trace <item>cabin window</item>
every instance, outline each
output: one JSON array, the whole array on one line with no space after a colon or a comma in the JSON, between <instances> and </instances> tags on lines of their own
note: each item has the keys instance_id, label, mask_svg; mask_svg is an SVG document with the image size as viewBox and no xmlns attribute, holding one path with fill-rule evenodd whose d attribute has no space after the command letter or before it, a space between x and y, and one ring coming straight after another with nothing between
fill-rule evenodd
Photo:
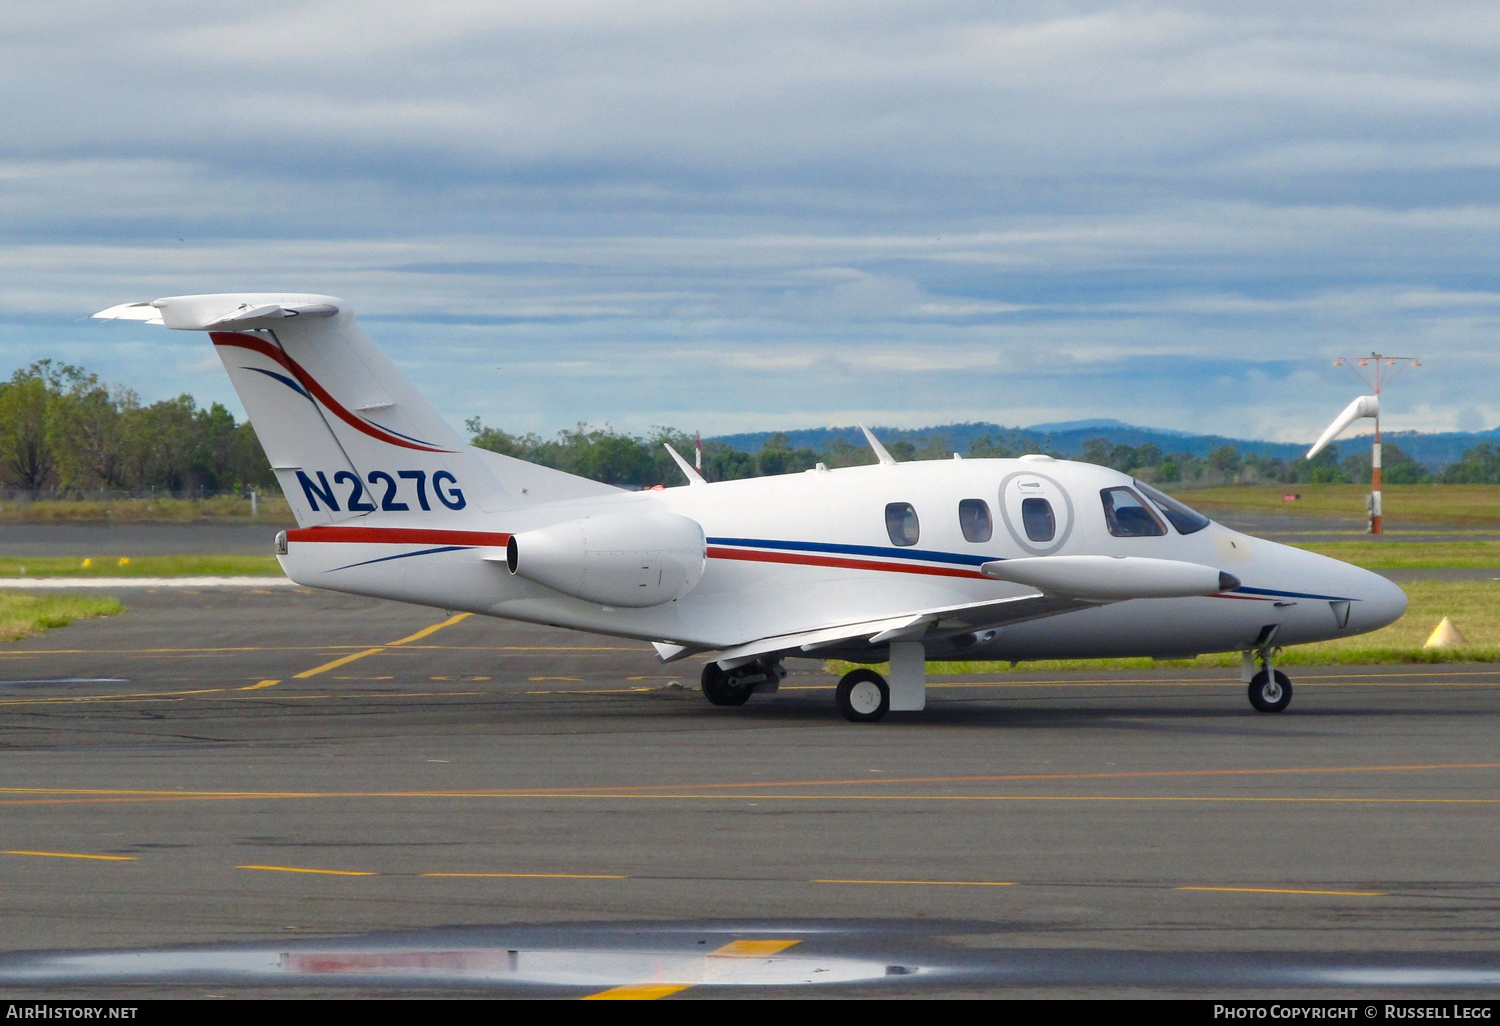
<instances>
[{"instance_id":1,"label":"cabin window","mask_svg":"<svg viewBox=\"0 0 1500 1026\"><path fill-rule=\"evenodd\" d=\"M1187 535L1203 529L1211 523L1209 519L1181 502L1150 486L1136 480L1136 486L1146 497L1152 501L1180 534Z\"/></svg>"},{"instance_id":2,"label":"cabin window","mask_svg":"<svg viewBox=\"0 0 1500 1026\"><path fill-rule=\"evenodd\" d=\"M885 521L891 542L898 546L914 546L919 540L919 521L914 507L908 503L891 503L885 507Z\"/></svg>"},{"instance_id":3,"label":"cabin window","mask_svg":"<svg viewBox=\"0 0 1500 1026\"><path fill-rule=\"evenodd\" d=\"M1051 504L1047 499L1038 497L1029 497L1022 500L1021 508L1023 527L1028 538L1034 542L1049 542L1054 539L1056 532L1056 520Z\"/></svg>"},{"instance_id":4,"label":"cabin window","mask_svg":"<svg viewBox=\"0 0 1500 1026\"><path fill-rule=\"evenodd\" d=\"M1132 489L1124 487L1104 488L1101 493L1106 521L1110 533L1117 537L1145 537L1164 536L1167 532L1165 526L1158 517Z\"/></svg>"},{"instance_id":5,"label":"cabin window","mask_svg":"<svg viewBox=\"0 0 1500 1026\"><path fill-rule=\"evenodd\" d=\"M990 541L993 533L993 523L991 511L987 502L981 499L965 499L959 503L959 520L964 538L970 542L981 543Z\"/></svg>"}]
</instances>

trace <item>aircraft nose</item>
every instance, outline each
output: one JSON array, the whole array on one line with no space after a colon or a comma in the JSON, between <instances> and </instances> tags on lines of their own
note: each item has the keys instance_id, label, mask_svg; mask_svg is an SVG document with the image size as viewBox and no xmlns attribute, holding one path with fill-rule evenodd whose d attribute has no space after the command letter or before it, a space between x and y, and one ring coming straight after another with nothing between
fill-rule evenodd
<instances>
[{"instance_id":1,"label":"aircraft nose","mask_svg":"<svg viewBox=\"0 0 1500 1026\"><path fill-rule=\"evenodd\" d=\"M1374 631L1393 623L1403 615L1407 607L1407 596L1394 582L1372 572L1364 571L1355 593L1359 600L1351 605L1351 627L1361 632Z\"/></svg>"}]
</instances>

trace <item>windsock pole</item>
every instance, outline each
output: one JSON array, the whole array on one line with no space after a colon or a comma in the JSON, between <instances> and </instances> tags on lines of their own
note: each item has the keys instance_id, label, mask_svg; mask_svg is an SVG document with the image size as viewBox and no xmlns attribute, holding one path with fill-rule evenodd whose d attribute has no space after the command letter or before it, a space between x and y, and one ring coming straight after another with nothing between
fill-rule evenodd
<instances>
[{"instance_id":1,"label":"windsock pole","mask_svg":"<svg viewBox=\"0 0 1500 1026\"><path fill-rule=\"evenodd\" d=\"M1372 491L1370 533L1374 535L1383 535L1382 508L1382 450L1380 436L1379 417L1375 418L1374 438L1372 452Z\"/></svg>"},{"instance_id":2,"label":"windsock pole","mask_svg":"<svg viewBox=\"0 0 1500 1026\"><path fill-rule=\"evenodd\" d=\"M701 432L695 432L695 467L701 475L702 469L702 453Z\"/></svg>"}]
</instances>

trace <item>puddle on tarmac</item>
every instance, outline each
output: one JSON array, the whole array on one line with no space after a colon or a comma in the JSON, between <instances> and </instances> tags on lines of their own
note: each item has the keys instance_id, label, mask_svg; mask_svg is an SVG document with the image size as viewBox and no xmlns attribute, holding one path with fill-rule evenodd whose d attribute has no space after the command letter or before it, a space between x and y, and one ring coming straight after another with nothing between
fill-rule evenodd
<instances>
[{"instance_id":1,"label":"puddle on tarmac","mask_svg":"<svg viewBox=\"0 0 1500 1026\"><path fill-rule=\"evenodd\" d=\"M461 986L496 989L567 988L581 995L622 986L674 985L678 987L929 986L946 982L967 988L1124 987L1220 988L1493 987L1500 984L1500 959L1488 952L1228 952L1028 948L954 943L986 930L999 943L1011 936L987 924L902 920L864 922L805 920L791 922L719 921L460 927L348 937L137 950L41 952L0 955L0 984L211 983L251 986Z\"/></svg>"},{"instance_id":2,"label":"puddle on tarmac","mask_svg":"<svg viewBox=\"0 0 1500 1026\"><path fill-rule=\"evenodd\" d=\"M701 931L675 935L607 936L614 931L567 928L555 932L573 935L586 943L576 946L527 946L523 935L500 945L452 943L457 937L386 936L362 943L357 940L283 942L273 946L231 945L149 950L34 954L0 958L0 980L7 983L211 981L266 984L363 982L607 988L637 984L755 987L864 983L921 976L931 969L869 958L796 951L808 934L783 930L775 940L760 932L737 930L707 936Z\"/></svg>"}]
</instances>

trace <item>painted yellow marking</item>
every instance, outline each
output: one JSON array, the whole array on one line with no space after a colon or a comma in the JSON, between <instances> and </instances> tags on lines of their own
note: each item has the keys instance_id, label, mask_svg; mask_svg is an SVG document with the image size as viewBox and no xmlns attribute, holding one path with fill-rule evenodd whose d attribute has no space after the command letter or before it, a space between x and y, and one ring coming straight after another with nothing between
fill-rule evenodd
<instances>
[{"instance_id":1,"label":"painted yellow marking","mask_svg":"<svg viewBox=\"0 0 1500 1026\"><path fill-rule=\"evenodd\" d=\"M800 943L800 939L749 939L734 941L710 953L710 957L766 957L776 954Z\"/></svg>"},{"instance_id":2,"label":"painted yellow marking","mask_svg":"<svg viewBox=\"0 0 1500 1026\"><path fill-rule=\"evenodd\" d=\"M447 627L455 624L467 618L473 614L465 612L456 614L448 619L439 623L428 626L410 635L386 644L389 647L399 647L423 639Z\"/></svg>"},{"instance_id":3,"label":"painted yellow marking","mask_svg":"<svg viewBox=\"0 0 1500 1026\"><path fill-rule=\"evenodd\" d=\"M567 676L533 676L528 678L530 682L558 681L581 682L582 678Z\"/></svg>"},{"instance_id":4,"label":"painted yellow marking","mask_svg":"<svg viewBox=\"0 0 1500 1026\"><path fill-rule=\"evenodd\" d=\"M583 1000L656 1000L688 989L694 984L671 982L662 980L624 985L586 996ZM748 939L733 941L709 953L708 958L768 958L801 942L797 939Z\"/></svg>"},{"instance_id":5,"label":"painted yellow marking","mask_svg":"<svg viewBox=\"0 0 1500 1026\"><path fill-rule=\"evenodd\" d=\"M403 646L427 637L472 615L468 613L459 613L441 622L431 625L400 639L378 646L355 652L294 675L293 679L307 679L373 655L381 654L391 648Z\"/></svg>"},{"instance_id":6,"label":"painted yellow marking","mask_svg":"<svg viewBox=\"0 0 1500 1026\"><path fill-rule=\"evenodd\" d=\"M690 988L693 984L652 984L647 983L622 986L586 996L580 1000L654 1000L666 997Z\"/></svg>"},{"instance_id":7,"label":"painted yellow marking","mask_svg":"<svg viewBox=\"0 0 1500 1026\"><path fill-rule=\"evenodd\" d=\"M255 684L240 688L239 690L249 691L261 689L273 686L282 682L280 679L267 679Z\"/></svg>"},{"instance_id":8,"label":"painted yellow marking","mask_svg":"<svg viewBox=\"0 0 1500 1026\"><path fill-rule=\"evenodd\" d=\"M432 872L419 874L423 877L446 878L505 878L528 879L597 879L620 880L630 879L630 876L609 874L530 873L457 872Z\"/></svg>"},{"instance_id":9,"label":"painted yellow marking","mask_svg":"<svg viewBox=\"0 0 1500 1026\"><path fill-rule=\"evenodd\" d=\"M366 876L379 875L374 872L368 871L352 871L264 865L237 865L237 869L280 872L325 875L354 876Z\"/></svg>"},{"instance_id":10,"label":"painted yellow marking","mask_svg":"<svg viewBox=\"0 0 1500 1026\"><path fill-rule=\"evenodd\" d=\"M523 694L536 695L568 694L572 695L595 694L626 694L648 692L654 689L647 687L638 687L634 688L594 689L571 689L537 690L527 691Z\"/></svg>"},{"instance_id":11,"label":"painted yellow marking","mask_svg":"<svg viewBox=\"0 0 1500 1026\"><path fill-rule=\"evenodd\" d=\"M828 878L811 880L812 883L835 884L886 885L941 886L971 886L1004 887L1015 886L1015 882L987 881L912 880L878 879L842 879Z\"/></svg>"},{"instance_id":12,"label":"painted yellow marking","mask_svg":"<svg viewBox=\"0 0 1500 1026\"><path fill-rule=\"evenodd\" d=\"M138 857L74 853L20 850L0 850L0 854L92 860L111 861L135 861Z\"/></svg>"},{"instance_id":13,"label":"painted yellow marking","mask_svg":"<svg viewBox=\"0 0 1500 1026\"><path fill-rule=\"evenodd\" d=\"M112 654L118 655L207 654L253 652L321 652L359 649L366 646L326 644L306 646L255 646L167 648L93 649L66 649L44 650L12 649L0 654L6 656L72 655L81 654L95 655ZM567 652L589 652L652 651L648 648L617 646L487 646L465 645L414 645L406 644L402 647L419 650L468 651ZM404 639L389 645L399 645L408 639ZM470 614L459 614L460 619Z\"/></svg>"},{"instance_id":14,"label":"painted yellow marking","mask_svg":"<svg viewBox=\"0 0 1500 1026\"><path fill-rule=\"evenodd\" d=\"M1373 891L1323 890L1303 889L1233 887L1183 886L1173 889L1181 891L1199 891L1245 893L1351 896L1384 896L1389 892Z\"/></svg>"},{"instance_id":15,"label":"painted yellow marking","mask_svg":"<svg viewBox=\"0 0 1500 1026\"><path fill-rule=\"evenodd\" d=\"M307 679L325 672L335 669L364 658L384 652L386 650L384 646L370 648L344 656L308 670L295 674L293 679Z\"/></svg>"},{"instance_id":16,"label":"painted yellow marking","mask_svg":"<svg viewBox=\"0 0 1500 1026\"><path fill-rule=\"evenodd\" d=\"M71 703L89 703L116 700L132 700L136 699L155 700L172 700L181 696L185 696L220 693L226 690L222 688L212 688L168 692L117 694L90 696L52 697L25 699L0 700L0 706Z\"/></svg>"},{"instance_id":17,"label":"painted yellow marking","mask_svg":"<svg viewBox=\"0 0 1500 1026\"><path fill-rule=\"evenodd\" d=\"M1500 798L1413 798L1336 796L1332 797L1291 797L1052 795L959 795L777 794L755 793L728 795L711 795L686 793L624 794L604 791L596 793L577 792L551 794L450 792L312 793L195 794L110 797L0 799L1 805L116 803L120 802L364 798L466 798L532 800L638 800L643 801L682 800L713 801L756 799L801 802L831 801L880 802L1071 802L1329 804L1408 805L1500 805Z\"/></svg>"}]
</instances>

